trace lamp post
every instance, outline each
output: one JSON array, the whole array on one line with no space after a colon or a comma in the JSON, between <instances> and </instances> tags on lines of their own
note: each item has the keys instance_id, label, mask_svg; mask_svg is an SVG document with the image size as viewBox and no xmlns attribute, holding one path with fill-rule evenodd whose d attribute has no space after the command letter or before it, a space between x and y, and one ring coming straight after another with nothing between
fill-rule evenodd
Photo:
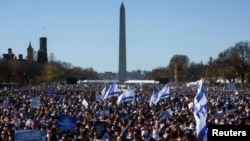
<instances>
[{"instance_id":1,"label":"lamp post","mask_svg":"<svg viewBox=\"0 0 250 141\"><path fill-rule=\"evenodd\" d=\"M26 73L24 71L23 76L23 82L25 86L26 77Z\"/></svg>"},{"instance_id":2,"label":"lamp post","mask_svg":"<svg viewBox=\"0 0 250 141\"><path fill-rule=\"evenodd\" d=\"M13 83L15 79L14 75L15 77L15 73L12 73L12 81Z\"/></svg>"},{"instance_id":3,"label":"lamp post","mask_svg":"<svg viewBox=\"0 0 250 141\"><path fill-rule=\"evenodd\" d=\"M174 61L174 74L175 84L177 87L177 78L178 80L177 75L177 63L178 62Z\"/></svg>"}]
</instances>

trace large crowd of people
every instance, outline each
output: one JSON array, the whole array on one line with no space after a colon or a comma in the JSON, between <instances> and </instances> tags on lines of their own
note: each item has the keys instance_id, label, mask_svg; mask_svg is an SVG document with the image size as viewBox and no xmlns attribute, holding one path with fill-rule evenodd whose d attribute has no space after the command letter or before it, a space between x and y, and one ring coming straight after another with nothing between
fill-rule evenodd
<instances>
[{"instance_id":1,"label":"large crowd of people","mask_svg":"<svg viewBox=\"0 0 250 141\"><path fill-rule=\"evenodd\" d=\"M196 124L193 112L193 100L197 92L197 87L171 87L169 97L161 100L155 105L149 107L149 102L152 92L154 86L162 87L162 84L146 84L142 85L136 84L131 84L135 89L135 97L133 101L128 101L123 103L117 104L117 97L115 96L105 100L100 99L101 92L105 86L110 85L105 83L95 83L91 84L64 85L52 86L40 86L16 88L4 88L0 90L0 102L2 103L0 107L0 126L1 134L0 141L14 141L15 137L16 131L33 130L40 131L44 131L45 135L46 141L129 141L197 141ZM208 115L207 120L207 125L217 125L227 124L236 125L250 125L250 89L237 89L237 92L218 87L204 87L204 91L207 99L207 111ZM62 116L74 117L75 121L74 129L66 130L62 130L58 123L58 117ZM37 105L32 102L33 97L38 97ZM50 87L50 92L47 91Z\"/></svg>"}]
</instances>

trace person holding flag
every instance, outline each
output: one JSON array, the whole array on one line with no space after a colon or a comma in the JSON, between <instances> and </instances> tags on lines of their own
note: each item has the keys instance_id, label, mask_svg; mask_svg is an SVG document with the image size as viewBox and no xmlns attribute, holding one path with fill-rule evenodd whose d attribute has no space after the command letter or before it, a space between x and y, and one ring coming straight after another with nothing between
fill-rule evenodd
<instances>
[{"instance_id":1,"label":"person holding flag","mask_svg":"<svg viewBox=\"0 0 250 141\"><path fill-rule=\"evenodd\" d=\"M132 87L129 87L128 89L119 96L118 95L117 104L119 105L121 103L128 101L133 101L134 99L134 90L136 90Z\"/></svg>"},{"instance_id":2,"label":"person holding flag","mask_svg":"<svg viewBox=\"0 0 250 141\"><path fill-rule=\"evenodd\" d=\"M168 98L170 95L170 93L169 84L167 84L163 87L162 88L158 93L158 95L154 102L155 105L162 99Z\"/></svg>"},{"instance_id":3,"label":"person holding flag","mask_svg":"<svg viewBox=\"0 0 250 141\"><path fill-rule=\"evenodd\" d=\"M152 107L153 105L153 103L154 105L158 96L159 91L158 88L154 87L152 95L149 102L149 106Z\"/></svg>"},{"instance_id":4,"label":"person holding flag","mask_svg":"<svg viewBox=\"0 0 250 141\"><path fill-rule=\"evenodd\" d=\"M103 100L105 100L110 97L117 96L118 96L119 93L118 88L118 83L114 82L109 88L106 92L103 98Z\"/></svg>"},{"instance_id":5,"label":"person holding flag","mask_svg":"<svg viewBox=\"0 0 250 141\"><path fill-rule=\"evenodd\" d=\"M202 141L207 141L207 130L208 132L206 120L207 118L207 102L205 94L203 88L203 84L202 79L201 79L198 84L198 91L194 99L194 115L196 123L196 131L198 138Z\"/></svg>"}]
</instances>

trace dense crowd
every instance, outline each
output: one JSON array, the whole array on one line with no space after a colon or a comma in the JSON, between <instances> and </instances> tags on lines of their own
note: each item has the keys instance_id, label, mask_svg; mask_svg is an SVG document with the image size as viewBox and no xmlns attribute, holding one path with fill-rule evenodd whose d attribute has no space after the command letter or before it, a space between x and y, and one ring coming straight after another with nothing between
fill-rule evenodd
<instances>
[{"instance_id":1,"label":"dense crowd","mask_svg":"<svg viewBox=\"0 0 250 141\"><path fill-rule=\"evenodd\" d=\"M138 84L130 85L135 87L135 100L117 104L117 97L112 97L104 101L96 98L107 84L80 84L76 85L59 85L55 87L49 85L54 89L53 94L48 95L46 91L48 86L40 86L16 88L4 88L0 90L0 102L2 103L0 107L0 125L1 135L0 140L5 141L13 141L15 137L15 131L20 130L34 130L45 131L47 141L97 141L99 140L112 141L198 141L195 126L196 125L193 113L193 99L197 92L197 88L193 87L170 87L170 98L161 99L157 104L150 107L149 102L152 92L154 86L163 87L159 84L145 84L142 86ZM207 125L217 124L250 125L250 104L249 102L250 94L248 89L238 89L237 93L218 87L209 88L205 87L204 91L206 95L208 107L208 112ZM76 118L76 125L74 130L69 131L59 130L57 122L58 117L64 115ZM37 96L41 99L39 105L35 108L31 106L31 98ZM102 133L98 132L96 125L100 123L106 125ZM105 114L100 114L101 110Z\"/></svg>"}]
</instances>

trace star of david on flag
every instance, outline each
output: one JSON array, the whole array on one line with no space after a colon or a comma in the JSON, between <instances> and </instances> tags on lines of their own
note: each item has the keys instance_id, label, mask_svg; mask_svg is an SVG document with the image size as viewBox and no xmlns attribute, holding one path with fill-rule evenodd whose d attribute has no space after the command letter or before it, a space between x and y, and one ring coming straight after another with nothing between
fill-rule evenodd
<instances>
[{"instance_id":1,"label":"star of david on flag","mask_svg":"<svg viewBox=\"0 0 250 141\"><path fill-rule=\"evenodd\" d=\"M207 117L207 101L203 88L203 83L202 79L201 79L198 84L198 90L196 95L194 99L194 115L196 122L196 129L198 138L202 141L207 141L207 125L206 121Z\"/></svg>"}]
</instances>

